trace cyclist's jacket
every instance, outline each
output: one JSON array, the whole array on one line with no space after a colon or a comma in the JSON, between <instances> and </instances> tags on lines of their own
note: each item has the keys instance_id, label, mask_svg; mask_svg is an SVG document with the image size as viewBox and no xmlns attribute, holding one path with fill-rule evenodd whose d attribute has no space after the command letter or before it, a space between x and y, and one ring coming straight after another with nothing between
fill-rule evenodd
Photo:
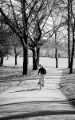
<instances>
[{"instance_id":1,"label":"cyclist's jacket","mask_svg":"<svg viewBox=\"0 0 75 120\"><path fill-rule=\"evenodd\" d=\"M40 67L38 71L38 75L39 73L42 74L46 74L46 69L44 67Z\"/></svg>"}]
</instances>

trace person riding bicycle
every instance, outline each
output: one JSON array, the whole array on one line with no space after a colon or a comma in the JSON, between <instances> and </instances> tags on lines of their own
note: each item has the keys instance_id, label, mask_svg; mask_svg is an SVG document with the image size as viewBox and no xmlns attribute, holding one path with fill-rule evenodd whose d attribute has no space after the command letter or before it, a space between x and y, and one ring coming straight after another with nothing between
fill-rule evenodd
<instances>
[{"instance_id":1,"label":"person riding bicycle","mask_svg":"<svg viewBox=\"0 0 75 120\"><path fill-rule=\"evenodd\" d=\"M41 65L39 65L38 74L40 76L38 84L41 84L39 85L44 86L44 76L46 73L46 69Z\"/></svg>"}]
</instances>

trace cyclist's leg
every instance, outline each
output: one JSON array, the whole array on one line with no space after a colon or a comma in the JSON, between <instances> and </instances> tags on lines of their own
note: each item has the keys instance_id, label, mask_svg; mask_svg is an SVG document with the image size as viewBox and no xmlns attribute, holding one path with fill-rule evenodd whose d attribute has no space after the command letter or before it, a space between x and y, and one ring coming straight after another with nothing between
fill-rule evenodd
<instances>
[{"instance_id":1,"label":"cyclist's leg","mask_svg":"<svg viewBox=\"0 0 75 120\"><path fill-rule=\"evenodd\" d=\"M39 74L39 79L38 84L41 90L41 74Z\"/></svg>"},{"instance_id":2,"label":"cyclist's leg","mask_svg":"<svg viewBox=\"0 0 75 120\"><path fill-rule=\"evenodd\" d=\"M38 84L42 83L41 82L41 75L39 73L39 79Z\"/></svg>"},{"instance_id":3,"label":"cyclist's leg","mask_svg":"<svg viewBox=\"0 0 75 120\"><path fill-rule=\"evenodd\" d=\"M44 75L42 73L42 86L44 86Z\"/></svg>"},{"instance_id":4,"label":"cyclist's leg","mask_svg":"<svg viewBox=\"0 0 75 120\"><path fill-rule=\"evenodd\" d=\"M42 74L40 74L39 82L40 84L39 83L40 86L40 90L42 86Z\"/></svg>"}]
</instances>

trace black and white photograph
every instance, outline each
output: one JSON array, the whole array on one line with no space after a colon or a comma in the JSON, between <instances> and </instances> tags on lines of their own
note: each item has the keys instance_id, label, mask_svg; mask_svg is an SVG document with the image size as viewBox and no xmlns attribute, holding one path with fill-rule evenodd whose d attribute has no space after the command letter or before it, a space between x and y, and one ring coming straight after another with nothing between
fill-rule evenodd
<instances>
[{"instance_id":1,"label":"black and white photograph","mask_svg":"<svg viewBox=\"0 0 75 120\"><path fill-rule=\"evenodd\" d=\"M75 120L75 0L0 0L0 120Z\"/></svg>"}]
</instances>

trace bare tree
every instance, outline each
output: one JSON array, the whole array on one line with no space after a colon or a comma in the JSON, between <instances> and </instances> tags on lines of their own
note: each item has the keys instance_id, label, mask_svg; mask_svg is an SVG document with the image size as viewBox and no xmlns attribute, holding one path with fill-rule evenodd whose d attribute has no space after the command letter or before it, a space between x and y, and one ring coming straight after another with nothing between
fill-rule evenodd
<instances>
[{"instance_id":1,"label":"bare tree","mask_svg":"<svg viewBox=\"0 0 75 120\"><path fill-rule=\"evenodd\" d=\"M73 71L73 65L74 57L75 45L75 17L74 8L73 4L74 6L74 1L70 1L70 5L71 13L70 12L71 16L71 22L72 34L72 47L71 54L70 67L70 73L74 72Z\"/></svg>"},{"instance_id":2,"label":"bare tree","mask_svg":"<svg viewBox=\"0 0 75 120\"><path fill-rule=\"evenodd\" d=\"M31 36L30 37L32 36L30 46L31 51L32 49L33 57L33 69L36 70L39 63L39 60L40 48L44 41L41 42L42 36L42 31L44 30L42 30L45 24L46 24L45 19L47 16L47 2L45 1L40 1L38 2L39 6L37 4L37 10L35 7L33 11L38 11L36 16L36 12L31 14L34 14L35 17L34 22L31 23L32 29L33 29L31 33L30 31Z\"/></svg>"}]
</instances>

